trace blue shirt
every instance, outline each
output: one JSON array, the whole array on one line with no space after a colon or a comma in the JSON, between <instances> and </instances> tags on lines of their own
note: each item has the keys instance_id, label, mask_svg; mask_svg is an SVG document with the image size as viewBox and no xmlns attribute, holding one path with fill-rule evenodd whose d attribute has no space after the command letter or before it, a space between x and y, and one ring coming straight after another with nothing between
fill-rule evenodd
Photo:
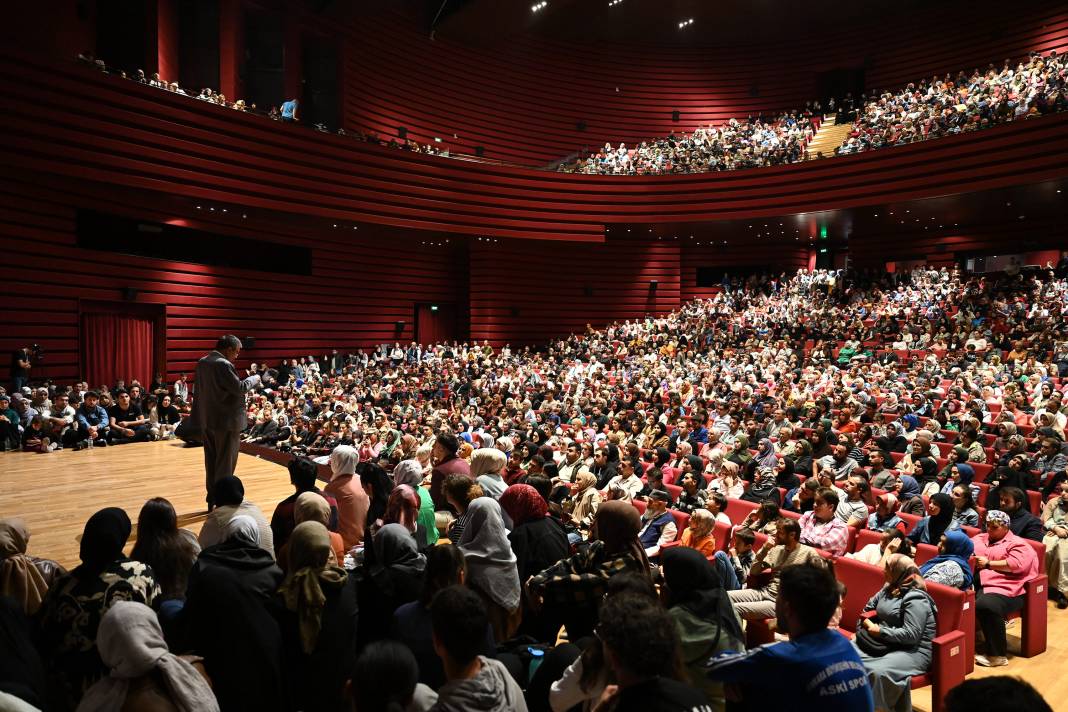
<instances>
[{"instance_id":1,"label":"blue shirt","mask_svg":"<svg viewBox=\"0 0 1068 712\"><path fill-rule=\"evenodd\" d=\"M90 410L84 403L78 409L76 413L76 419L82 428L87 429L92 426L100 428L107 428L109 424L109 417L106 411L102 406L98 405L94 408Z\"/></svg>"},{"instance_id":2,"label":"blue shirt","mask_svg":"<svg viewBox=\"0 0 1068 712\"><path fill-rule=\"evenodd\" d=\"M836 631L825 629L790 641L764 645L744 653L725 653L709 661L709 677L717 681L740 684L743 688L744 708L751 710L790 710L798 712L872 712L874 704L866 670L853 644Z\"/></svg>"},{"instance_id":3,"label":"blue shirt","mask_svg":"<svg viewBox=\"0 0 1068 712\"><path fill-rule=\"evenodd\" d=\"M294 100L290 100L283 103L281 107L281 117L289 119L293 119L297 108L297 102Z\"/></svg>"}]
</instances>

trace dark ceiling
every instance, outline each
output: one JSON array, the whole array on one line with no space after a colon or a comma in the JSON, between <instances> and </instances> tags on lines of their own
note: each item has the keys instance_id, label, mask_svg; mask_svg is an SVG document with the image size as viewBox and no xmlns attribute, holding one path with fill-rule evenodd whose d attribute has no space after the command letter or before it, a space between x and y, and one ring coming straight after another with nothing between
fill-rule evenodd
<instances>
[{"instance_id":1,"label":"dark ceiling","mask_svg":"<svg viewBox=\"0 0 1068 712\"><path fill-rule=\"evenodd\" d=\"M438 36L462 43L488 45L501 43L518 35L531 34L547 39L584 44L607 42L641 45L747 45L787 37L798 39L876 24L883 12L906 13L927 4L921 0L866 0L858 3L824 0L617 0L548 0L544 8L534 12L531 8L539 0L419 0L425 3L424 11ZM693 18L693 23L680 29L678 24Z\"/></svg>"}]
</instances>

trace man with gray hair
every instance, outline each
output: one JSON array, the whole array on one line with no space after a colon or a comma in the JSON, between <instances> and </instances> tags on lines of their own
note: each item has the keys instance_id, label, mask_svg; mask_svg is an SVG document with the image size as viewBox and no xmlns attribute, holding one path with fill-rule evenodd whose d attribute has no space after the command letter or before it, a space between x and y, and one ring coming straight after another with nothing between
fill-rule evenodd
<instances>
[{"instance_id":1,"label":"man with gray hair","mask_svg":"<svg viewBox=\"0 0 1068 712\"><path fill-rule=\"evenodd\" d=\"M191 418L193 426L201 435L204 445L207 499L209 512L214 508L213 493L217 479L234 475L240 443L240 434L246 426L245 393L260 384L260 375L253 375L243 380L237 376L233 363L242 348L242 343L235 335L225 335L218 340L213 351L199 360L196 368L195 385L196 391Z\"/></svg>"}]
</instances>

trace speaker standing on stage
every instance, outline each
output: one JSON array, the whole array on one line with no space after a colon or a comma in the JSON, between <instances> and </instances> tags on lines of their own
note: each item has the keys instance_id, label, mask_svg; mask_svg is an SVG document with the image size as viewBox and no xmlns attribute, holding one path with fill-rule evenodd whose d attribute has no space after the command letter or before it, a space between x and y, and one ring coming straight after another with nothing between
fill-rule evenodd
<instances>
[{"instance_id":1,"label":"speaker standing on stage","mask_svg":"<svg viewBox=\"0 0 1068 712\"><path fill-rule=\"evenodd\" d=\"M207 498L209 511L213 508L212 493L217 479L233 475L236 467L241 433L247 425L244 394L260 383L260 375L253 375L243 380L238 378L233 363L242 348L242 343L236 336L226 335L219 339L214 350L199 360L196 368L195 391L192 419L194 425L201 433L204 446Z\"/></svg>"}]
</instances>

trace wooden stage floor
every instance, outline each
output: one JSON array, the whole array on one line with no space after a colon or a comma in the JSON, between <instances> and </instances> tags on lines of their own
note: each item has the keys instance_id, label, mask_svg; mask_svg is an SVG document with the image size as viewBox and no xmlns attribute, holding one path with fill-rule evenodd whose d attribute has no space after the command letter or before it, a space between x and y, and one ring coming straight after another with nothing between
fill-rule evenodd
<instances>
[{"instance_id":1,"label":"wooden stage floor","mask_svg":"<svg viewBox=\"0 0 1068 712\"><path fill-rule=\"evenodd\" d=\"M29 553L55 559L69 568L78 564L79 539L86 519L98 509L109 506L124 507L136 525L136 516L146 499L160 495L171 501L179 515L179 525L198 533L205 516L202 449L186 447L179 441L133 444L75 452L67 450L47 455L20 453L0 453L0 517L19 516L28 522L31 533ZM1020 676L1040 690L1054 710L1068 710L1068 677L1061 672L1068 666L1068 610L1061 611L1049 604L1048 652L1033 659L1011 657L1009 666L992 670L977 668L973 676L1004 674ZM243 480L247 498L259 505L269 518L277 502L293 493L285 467L244 453L240 454L236 474ZM928 688L913 693L914 706L922 710L930 710L930 693ZM1009 628L1010 651L1017 648L1017 629Z\"/></svg>"}]
</instances>

